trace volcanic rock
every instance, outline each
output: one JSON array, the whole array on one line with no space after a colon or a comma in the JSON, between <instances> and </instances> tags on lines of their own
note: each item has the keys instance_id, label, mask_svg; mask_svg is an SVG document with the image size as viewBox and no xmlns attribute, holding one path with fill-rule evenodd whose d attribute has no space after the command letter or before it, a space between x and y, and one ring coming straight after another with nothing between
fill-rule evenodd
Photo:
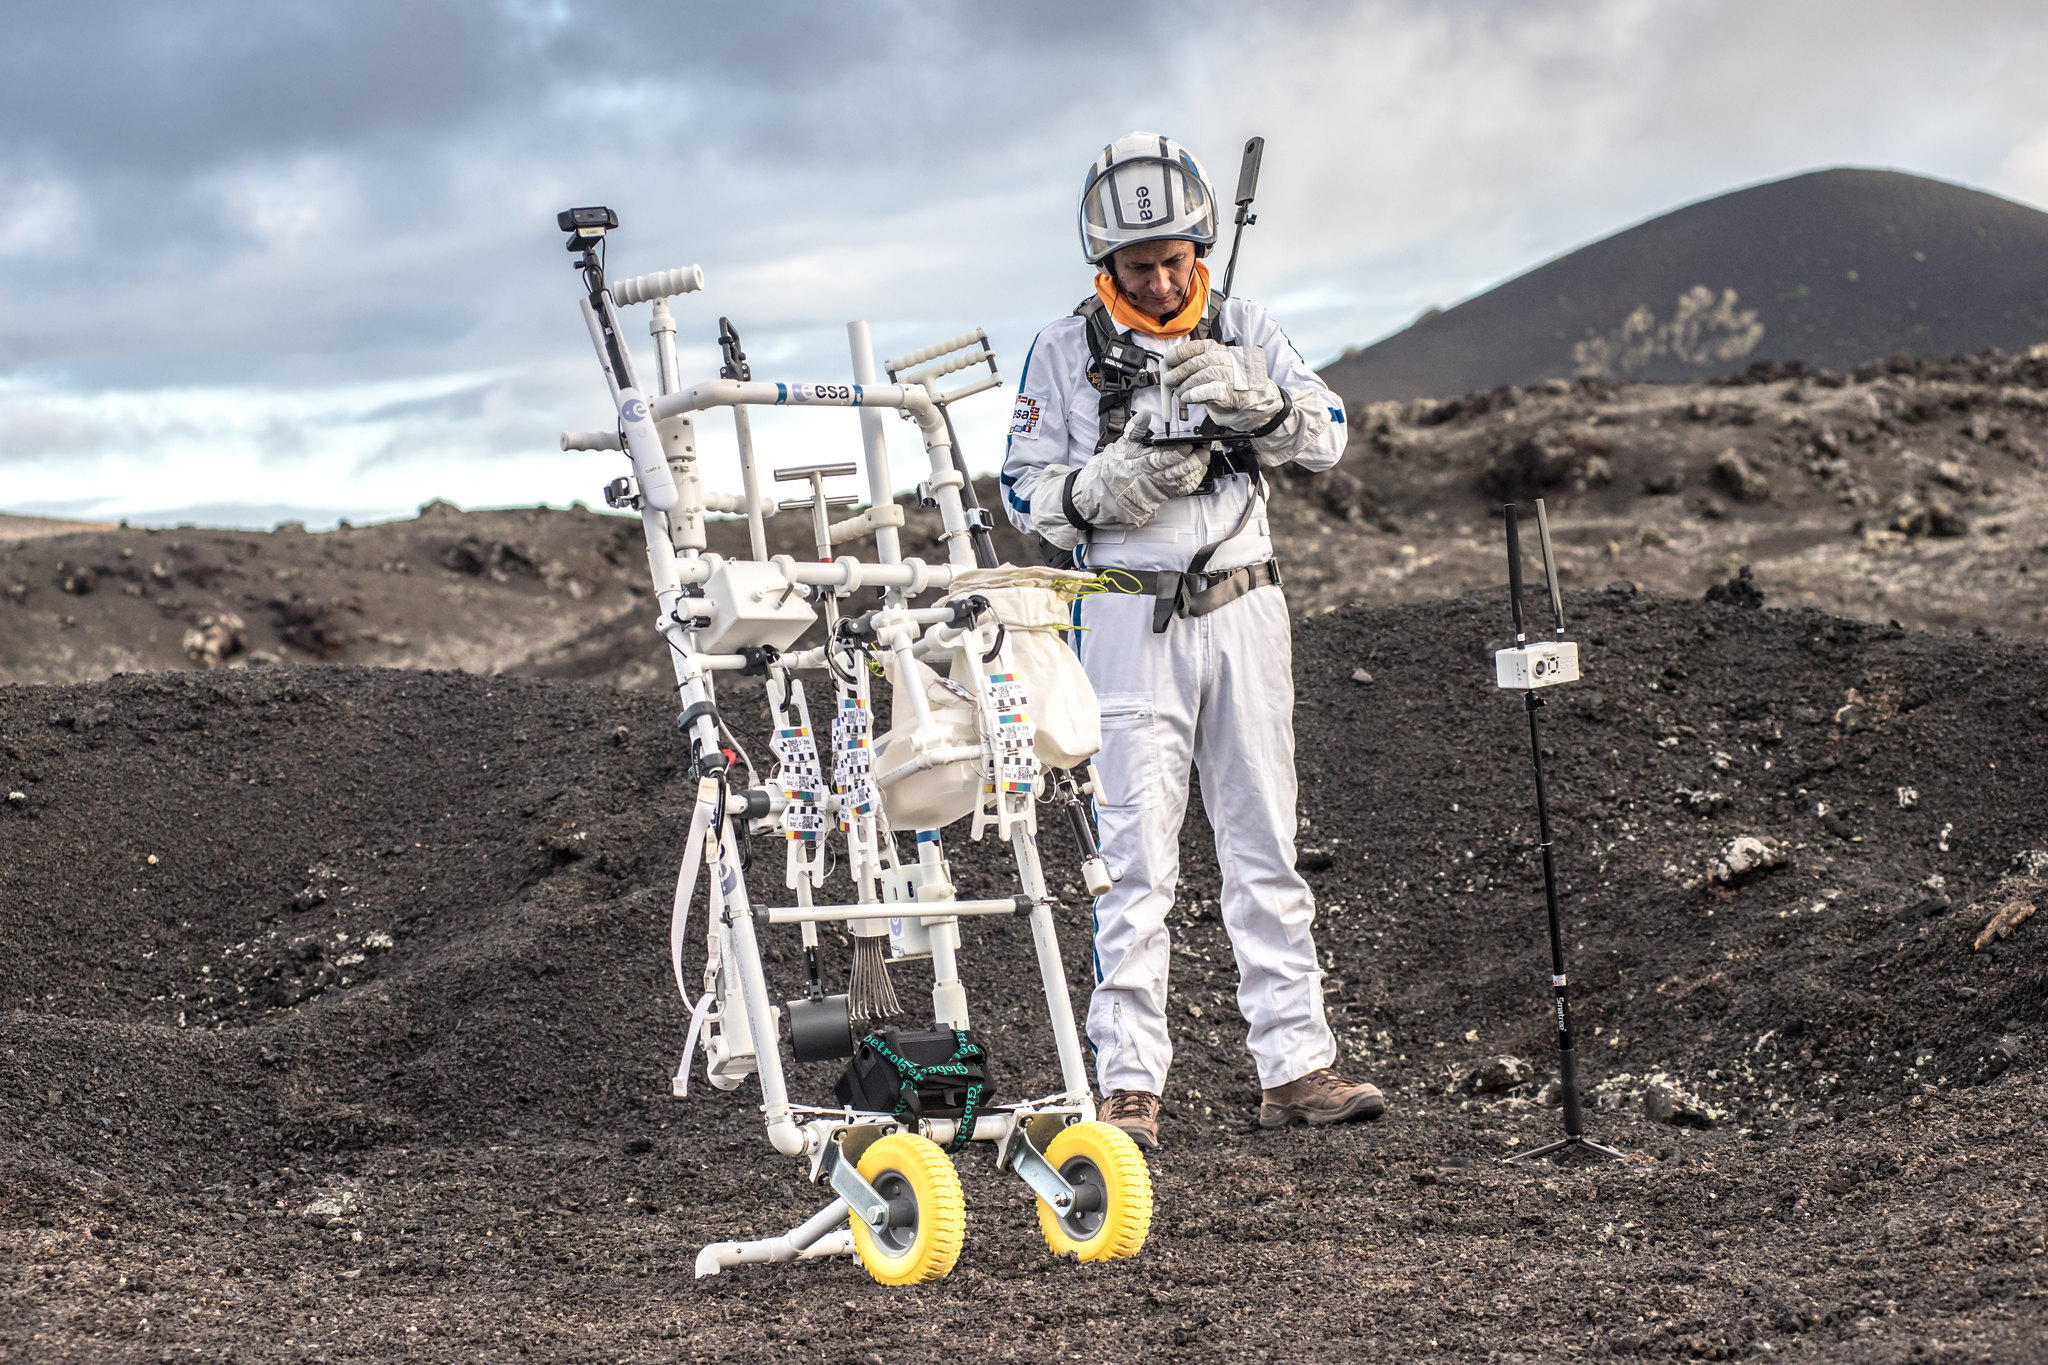
<instances>
[{"instance_id":1,"label":"volcanic rock","mask_svg":"<svg viewBox=\"0 0 2048 1365\"><path fill-rule=\"evenodd\" d=\"M1732 803L1732 798L1723 792L1700 790L1680 787L1674 796L1674 803L1691 814L1702 816L1712 816L1728 808Z\"/></svg>"},{"instance_id":2,"label":"volcanic rock","mask_svg":"<svg viewBox=\"0 0 2048 1365\"><path fill-rule=\"evenodd\" d=\"M1645 1091L1643 1102L1643 1114L1650 1122L1674 1126L1708 1129L1714 1126L1715 1118L1711 1111L1698 1101L1670 1087L1653 1086Z\"/></svg>"},{"instance_id":3,"label":"volcanic rock","mask_svg":"<svg viewBox=\"0 0 2048 1365\"><path fill-rule=\"evenodd\" d=\"M1708 876L1712 882L1732 888L1749 884L1788 864L1791 856L1773 842L1751 836L1739 836L1731 842L1709 867Z\"/></svg>"},{"instance_id":4,"label":"volcanic rock","mask_svg":"<svg viewBox=\"0 0 2048 1365\"><path fill-rule=\"evenodd\" d=\"M1767 478L1755 469L1732 447L1721 452L1715 459L1714 474L1716 483L1738 501L1746 503L1756 503L1766 501L1771 495L1771 487Z\"/></svg>"},{"instance_id":5,"label":"volcanic rock","mask_svg":"<svg viewBox=\"0 0 2048 1365\"><path fill-rule=\"evenodd\" d=\"M1476 1094L1496 1094L1505 1092L1525 1083L1533 1076L1534 1070L1530 1063L1511 1054L1487 1058L1465 1077L1461 1088Z\"/></svg>"},{"instance_id":6,"label":"volcanic rock","mask_svg":"<svg viewBox=\"0 0 2048 1365\"><path fill-rule=\"evenodd\" d=\"M186 657L206 669L218 668L227 659L243 650L245 623L238 614L231 612L202 615L195 626L184 634L181 644Z\"/></svg>"},{"instance_id":7,"label":"volcanic rock","mask_svg":"<svg viewBox=\"0 0 2048 1365\"><path fill-rule=\"evenodd\" d=\"M2019 926L2033 915L2048 892L2048 851L2028 850L2016 855L1991 895L1971 909L1975 912L1991 911L1990 917L1974 942L1974 950L1980 952L1996 941L2009 938Z\"/></svg>"},{"instance_id":8,"label":"volcanic rock","mask_svg":"<svg viewBox=\"0 0 2048 1365\"><path fill-rule=\"evenodd\" d=\"M1725 581L1713 584L1706 591L1704 600L1749 609L1761 608L1765 603L1765 594L1755 582L1753 568L1747 564L1740 566L1736 575Z\"/></svg>"}]
</instances>

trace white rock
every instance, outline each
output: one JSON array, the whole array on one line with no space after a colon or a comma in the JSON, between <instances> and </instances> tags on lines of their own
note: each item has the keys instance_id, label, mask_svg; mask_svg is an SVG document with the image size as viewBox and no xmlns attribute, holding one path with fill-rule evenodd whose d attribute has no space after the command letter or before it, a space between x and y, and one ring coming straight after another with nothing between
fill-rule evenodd
<instances>
[{"instance_id":1,"label":"white rock","mask_svg":"<svg viewBox=\"0 0 2048 1365\"><path fill-rule=\"evenodd\" d=\"M195 628L187 631L180 644L189 659L207 669L219 668L223 662L245 648L245 623L238 614L223 611L217 615L207 615L200 617Z\"/></svg>"},{"instance_id":2,"label":"white rock","mask_svg":"<svg viewBox=\"0 0 2048 1365\"><path fill-rule=\"evenodd\" d=\"M318 1221L345 1216L355 1205L357 1197L354 1191L345 1189L327 1189L322 1191L299 1212L302 1218L312 1221Z\"/></svg>"},{"instance_id":3,"label":"white rock","mask_svg":"<svg viewBox=\"0 0 2048 1365\"><path fill-rule=\"evenodd\" d=\"M1724 886L1739 886L1755 880L1788 863L1789 857L1772 843L1750 836L1739 836L1731 842L1709 869L1709 879Z\"/></svg>"}]
</instances>

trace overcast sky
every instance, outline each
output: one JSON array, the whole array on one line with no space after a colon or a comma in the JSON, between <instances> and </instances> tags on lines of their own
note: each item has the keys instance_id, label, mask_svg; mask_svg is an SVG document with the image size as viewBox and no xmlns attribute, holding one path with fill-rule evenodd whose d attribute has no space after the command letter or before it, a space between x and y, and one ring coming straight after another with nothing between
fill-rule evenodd
<instances>
[{"instance_id":1,"label":"overcast sky","mask_svg":"<svg viewBox=\"0 0 2048 1365\"><path fill-rule=\"evenodd\" d=\"M1238 292L1265 301L1314 364L1630 223L1737 186L1831 165L1893 166L2048 205L2048 6L1855 0L1515 0L1511 3L814 3L202 3L15 6L0 54L0 509L65 515L251 524L403 515L434 496L473 506L592 501L623 458L559 452L556 432L611 424L553 213L571 204L608 203L622 216L610 253L615 275L700 263L707 289L675 303L687 374L714 372L716 317L733 317L760 378L845 380L847 319L868 318L885 356L983 324L1013 380L1034 332L1087 292L1073 210L1085 165L1106 141L1134 127L1176 136L1203 158L1226 193L1247 135L1268 139L1257 226L1247 234ZM850 413L766 413L754 424L766 464L855 456L859 437ZM991 393L960 405L963 444L979 468L998 461L1009 400ZM712 416L700 428L717 484L730 460L730 422ZM640 361L652 369L644 306L626 314ZM904 427L891 440L905 482L920 458Z\"/></svg>"}]
</instances>

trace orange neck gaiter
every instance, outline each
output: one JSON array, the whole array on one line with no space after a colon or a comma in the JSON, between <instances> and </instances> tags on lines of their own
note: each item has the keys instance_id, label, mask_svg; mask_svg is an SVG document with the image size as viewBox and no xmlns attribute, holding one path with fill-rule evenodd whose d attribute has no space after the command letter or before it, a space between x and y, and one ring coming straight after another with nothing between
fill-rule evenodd
<instances>
[{"instance_id":1,"label":"orange neck gaiter","mask_svg":"<svg viewBox=\"0 0 2048 1365\"><path fill-rule=\"evenodd\" d=\"M1119 288L1112 274L1100 271L1095 279L1098 296L1108 308L1114 321L1121 327L1163 338L1186 336L1198 325L1206 310L1209 294L1209 273L1205 264L1199 260L1195 263L1186 304L1175 316L1163 323L1138 309Z\"/></svg>"}]
</instances>

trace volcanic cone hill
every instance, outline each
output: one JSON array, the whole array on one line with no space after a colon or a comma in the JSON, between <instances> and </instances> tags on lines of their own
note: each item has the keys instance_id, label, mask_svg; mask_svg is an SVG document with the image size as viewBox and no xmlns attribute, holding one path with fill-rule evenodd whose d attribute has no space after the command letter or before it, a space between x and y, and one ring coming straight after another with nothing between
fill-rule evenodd
<instances>
[{"instance_id":1,"label":"volcanic cone hill","mask_svg":"<svg viewBox=\"0 0 2048 1365\"><path fill-rule=\"evenodd\" d=\"M1323 372L1349 403L1437 396L1586 375L1612 379L1698 379L1762 359L1842 370L1899 353L1930 355L2022 349L2048 339L2048 214L1980 191L1896 171L1841 167L1748 187L1681 208L1590 244L1340 359Z\"/></svg>"}]
</instances>

